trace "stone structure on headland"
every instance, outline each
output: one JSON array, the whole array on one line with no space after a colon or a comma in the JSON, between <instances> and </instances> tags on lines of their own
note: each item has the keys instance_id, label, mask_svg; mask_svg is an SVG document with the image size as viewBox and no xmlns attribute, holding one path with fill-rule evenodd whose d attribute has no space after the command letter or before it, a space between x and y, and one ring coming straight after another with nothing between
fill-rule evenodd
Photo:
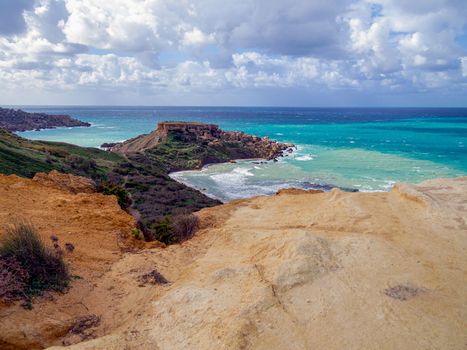
<instances>
[{"instance_id":1,"label":"stone structure on headland","mask_svg":"<svg viewBox=\"0 0 467 350\"><path fill-rule=\"evenodd\" d=\"M148 134L142 135L124 142L113 145L110 149L121 154L127 154L141 152L154 147L161 142L165 140L170 135L187 142L208 142L207 145L211 147L215 147L225 143L233 144L237 143L239 147L247 149L254 150L253 158L264 158L270 160L276 159L281 156L283 152L294 147L292 144L287 144L271 140L267 137L252 136L240 131L224 131L215 124L210 124L190 122L159 122L156 130Z\"/></svg>"}]
</instances>

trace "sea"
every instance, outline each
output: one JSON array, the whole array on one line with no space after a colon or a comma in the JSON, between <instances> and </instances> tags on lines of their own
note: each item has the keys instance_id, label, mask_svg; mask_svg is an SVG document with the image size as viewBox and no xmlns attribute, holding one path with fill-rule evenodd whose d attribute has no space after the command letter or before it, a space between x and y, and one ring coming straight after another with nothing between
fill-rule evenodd
<instances>
[{"instance_id":1,"label":"sea","mask_svg":"<svg viewBox=\"0 0 467 350\"><path fill-rule=\"evenodd\" d=\"M52 114L66 114L92 124L89 128L61 128L17 133L21 136L32 139L67 142L82 146L99 147L102 143L122 141L153 130L160 121L192 121L218 124L222 129L243 131L255 135L294 144L297 148L277 161L244 160L233 163L210 165L198 171L185 171L172 174L173 178L222 201L274 193L282 188L295 187L309 189L314 188L326 190L336 187L354 191L389 191L395 182L417 183L427 179L454 177L467 175L467 108L311 108L233 107L58 107L14 106L30 112L40 112Z\"/></svg>"}]
</instances>

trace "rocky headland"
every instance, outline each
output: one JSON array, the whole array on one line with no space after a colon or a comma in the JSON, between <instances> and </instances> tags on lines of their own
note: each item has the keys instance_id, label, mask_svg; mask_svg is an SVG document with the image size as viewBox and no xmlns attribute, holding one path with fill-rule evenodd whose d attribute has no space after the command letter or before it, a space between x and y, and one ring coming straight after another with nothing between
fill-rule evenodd
<instances>
[{"instance_id":1,"label":"rocky headland","mask_svg":"<svg viewBox=\"0 0 467 350\"><path fill-rule=\"evenodd\" d=\"M40 175L34 180L0 175L0 228L17 215L29 217L46 240L53 232L63 242L72 242L76 249L64 257L79 278L75 280L66 294L49 294L35 299L33 310L24 310L18 305L1 305L0 310L0 348L5 349L38 349L50 346L55 349L137 349L463 349L467 341L465 326L467 311L467 254L467 178L431 180L418 185L398 184L388 193L350 193L335 189L329 192L285 190L274 196L265 196L236 201L199 211L200 229L194 238L179 245L157 246L135 240L127 233L135 223L131 217L120 209L115 198L92 192L92 183L56 174Z\"/></svg>"},{"instance_id":2,"label":"rocky headland","mask_svg":"<svg viewBox=\"0 0 467 350\"><path fill-rule=\"evenodd\" d=\"M122 143L111 145L110 150L124 155L128 155L134 153L140 153L152 149L162 143L167 142L179 142L196 144L212 150L204 157L199 157L197 164L188 166L190 169L194 167L199 168L206 164L222 162L238 159L257 158L272 160L282 156L283 152L294 147L294 145L277 142L266 137L261 138L257 136L253 136L239 131L224 131L220 129L218 125L201 123L187 122L159 122L156 130L148 134L139 136ZM174 168L173 170L183 170Z\"/></svg>"},{"instance_id":3,"label":"rocky headland","mask_svg":"<svg viewBox=\"0 0 467 350\"><path fill-rule=\"evenodd\" d=\"M19 301L0 304L0 349L58 349L68 345L70 349L273 349L390 349L463 348L467 342L465 333L467 260L467 178L432 180L416 185L398 184L387 193L352 193L334 189L328 192L287 189L276 194L222 204L168 177L170 171L201 168L205 164L244 158L274 159L292 146L236 132L225 132L210 124L160 123L154 132L111 147L112 152L60 143L27 140L0 128L0 172L17 175L0 175L0 239L5 233L4 228L18 218L29 219L47 245L59 243L71 248L61 253L73 276L68 289L62 292L47 292L33 297L30 310L25 309ZM146 242L139 237L140 228L148 240L160 237L160 229L168 230L168 218L178 213L195 212L200 227L194 237L179 244L166 245L156 241ZM121 200L127 192L132 204Z\"/></svg>"},{"instance_id":4,"label":"rocky headland","mask_svg":"<svg viewBox=\"0 0 467 350\"><path fill-rule=\"evenodd\" d=\"M12 132L18 132L30 130L49 129L59 127L88 127L92 125L86 122L80 121L67 115L53 115L42 113L31 113L18 109L0 108L0 128L2 128Z\"/></svg>"},{"instance_id":5,"label":"rocky headland","mask_svg":"<svg viewBox=\"0 0 467 350\"><path fill-rule=\"evenodd\" d=\"M217 125L200 123L182 122L160 122L155 130L149 134L139 136L109 148L111 152L115 152L125 158L126 162L115 168L111 175L115 182L121 183L130 194L132 199L131 209L138 214L139 224L148 239L160 237L156 227L170 216L183 212L190 212L220 204L218 200L208 197L200 192L175 181L169 176L170 172L182 170L191 170L200 169L206 164L227 162L237 159L245 159L258 158L271 160L281 156L284 151L292 149L293 145L278 142L264 138L248 135L242 132L229 132L221 130Z\"/></svg>"},{"instance_id":6,"label":"rocky headland","mask_svg":"<svg viewBox=\"0 0 467 350\"><path fill-rule=\"evenodd\" d=\"M170 233L172 217L193 212L220 204L218 200L208 197L202 193L172 179L168 174L174 171L200 169L204 164L226 162L236 159L255 158L275 159L292 146L238 132L226 132L211 124L176 122L160 123L155 131L147 135L142 135L123 143L108 147L109 151L76 146L64 143L28 140L0 128L0 174L14 174L31 178L38 172L48 172L55 170L64 173L87 177L95 181L100 192L119 196L119 203L136 218L146 240L160 240L170 244L174 240Z\"/></svg>"}]
</instances>

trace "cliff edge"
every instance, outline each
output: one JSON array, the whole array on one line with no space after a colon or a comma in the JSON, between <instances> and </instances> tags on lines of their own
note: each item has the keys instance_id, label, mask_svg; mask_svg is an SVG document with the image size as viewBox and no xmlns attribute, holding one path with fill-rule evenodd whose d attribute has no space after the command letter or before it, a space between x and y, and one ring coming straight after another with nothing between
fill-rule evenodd
<instances>
[{"instance_id":1,"label":"cliff edge","mask_svg":"<svg viewBox=\"0 0 467 350\"><path fill-rule=\"evenodd\" d=\"M211 349L463 349L467 341L465 327L467 316L467 182L465 178L434 180L415 185L401 184L388 193L348 193L335 189L327 193L283 192L275 196L252 198L202 210L198 213L203 227L193 240L163 249L146 249L137 254L126 253L96 287L105 293L106 283L118 286L118 297L112 309L127 312L125 318L111 318L111 314L103 313L101 325L95 327L95 339L73 345L69 349ZM139 277L155 269L171 283L161 284L142 284Z\"/></svg>"},{"instance_id":2,"label":"cliff edge","mask_svg":"<svg viewBox=\"0 0 467 350\"><path fill-rule=\"evenodd\" d=\"M0 238L4 233L5 226L19 219L26 219L35 226L44 242L51 247L51 235L55 236L62 247L67 243L74 248L72 252L65 252L64 259L69 265L74 278L69 291L63 294L49 292L40 297L34 298L32 310L27 310L20 306L21 301L11 305L0 303L0 349L42 349L53 344L65 344L84 338L73 333L73 328L83 320L101 314L96 308L108 308L112 301L112 296L95 287L98 282L121 257L131 242L130 231L136 224L133 218L119 207L116 197L103 195L95 192L95 185L90 179L59 173L54 171L49 174L39 173L32 179L26 179L14 175L6 176L0 174Z\"/></svg>"}]
</instances>

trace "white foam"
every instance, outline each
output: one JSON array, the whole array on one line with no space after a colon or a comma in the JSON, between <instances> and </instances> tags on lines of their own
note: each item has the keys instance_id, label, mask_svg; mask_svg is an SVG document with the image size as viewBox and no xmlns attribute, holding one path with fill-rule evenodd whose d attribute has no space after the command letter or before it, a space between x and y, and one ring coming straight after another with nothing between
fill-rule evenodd
<instances>
[{"instance_id":1,"label":"white foam","mask_svg":"<svg viewBox=\"0 0 467 350\"><path fill-rule=\"evenodd\" d=\"M236 168L231 171L232 172L211 175L210 178L214 181L221 187L225 187L240 186L244 184L246 180L246 178L250 176L255 176L248 169L244 168Z\"/></svg>"},{"instance_id":2,"label":"white foam","mask_svg":"<svg viewBox=\"0 0 467 350\"><path fill-rule=\"evenodd\" d=\"M311 155L305 155L303 156L295 157L296 160L301 161L309 161L314 159L315 158Z\"/></svg>"}]
</instances>

